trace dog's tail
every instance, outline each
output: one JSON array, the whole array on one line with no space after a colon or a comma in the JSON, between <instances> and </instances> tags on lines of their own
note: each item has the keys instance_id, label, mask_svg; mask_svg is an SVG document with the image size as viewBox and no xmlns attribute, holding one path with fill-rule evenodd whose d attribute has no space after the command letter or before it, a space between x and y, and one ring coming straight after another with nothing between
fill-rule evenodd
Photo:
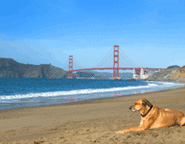
<instances>
[{"instance_id":1,"label":"dog's tail","mask_svg":"<svg viewBox=\"0 0 185 144\"><path fill-rule=\"evenodd\" d=\"M185 126L185 116L184 116L181 121L181 126Z\"/></svg>"}]
</instances>

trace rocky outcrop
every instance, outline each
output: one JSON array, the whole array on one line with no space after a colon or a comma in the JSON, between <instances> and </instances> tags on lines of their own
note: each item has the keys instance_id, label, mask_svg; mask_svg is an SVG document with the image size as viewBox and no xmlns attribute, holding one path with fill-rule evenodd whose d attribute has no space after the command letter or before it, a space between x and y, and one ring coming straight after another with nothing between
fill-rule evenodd
<instances>
[{"instance_id":1,"label":"rocky outcrop","mask_svg":"<svg viewBox=\"0 0 185 144\"><path fill-rule=\"evenodd\" d=\"M28 64L24 64L14 61L16 60L5 58L0 58L0 78L51 78L55 79L55 78L59 79L62 78L66 78L67 74L64 70L53 66L49 64L34 65Z\"/></svg>"},{"instance_id":2,"label":"rocky outcrop","mask_svg":"<svg viewBox=\"0 0 185 144\"><path fill-rule=\"evenodd\" d=\"M174 79L177 81L181 82L185 82L185 66L183 66L180 70L175 76Z\"/></svg>"},{"instance_id":3,"label":"rocky outcrop","mask_svg":"<svg viewBox=\"0 0 185 144\"><path fill-rule=\"evenodd\" d=\"M175 79L175 78L178 72L179 73L181 69L179 66L171 66L169 67L166 69L165 69L162 71L154 73L151 77L148 78L148 80L155 81L177 81L177 79Z\"/></svg>"}]
</instances>

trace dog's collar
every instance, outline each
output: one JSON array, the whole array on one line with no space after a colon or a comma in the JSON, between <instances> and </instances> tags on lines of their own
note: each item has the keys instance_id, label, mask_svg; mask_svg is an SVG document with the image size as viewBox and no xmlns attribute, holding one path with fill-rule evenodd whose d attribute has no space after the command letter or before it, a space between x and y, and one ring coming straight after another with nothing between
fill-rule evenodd
<instances>
[{"instance_id":1,"label":"dog's collar","mask_svg":"<svg viewBox=\"0 0 185 144\"><path fill-rule=\"evenodd\" d=\"M150 112L153 107L153 105L151 105L149 110L148 110L146 114L143 115L141 114L142 117L144 117Z\"/></svg>"}]
</instances>

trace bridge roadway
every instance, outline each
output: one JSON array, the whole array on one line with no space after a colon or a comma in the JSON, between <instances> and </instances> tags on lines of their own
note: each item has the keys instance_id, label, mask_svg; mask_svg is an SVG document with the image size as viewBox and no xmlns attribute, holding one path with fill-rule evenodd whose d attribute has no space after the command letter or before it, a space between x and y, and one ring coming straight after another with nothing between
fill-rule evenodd
<instances>
[{"instance_id":1,"label":"bridge roadway","mask_svg":"<svg viewBox=\"0 0 185 144\"><path fill-rule=\"evenodd\" d=\"M112 69L118 70L116 69L121 70L131 70L135 69L136 71L140 71L141 69L142 68L138 68L126 67L128 68L122 67L116 68L110 67L106 67L104 68L90 68L76 69L72 70L72 72L78 71L82 71L95 70L114 70ZM155 71L163 70L163 68L143 68L144 70L148 70Z\"/></svg>"}]
</instances>

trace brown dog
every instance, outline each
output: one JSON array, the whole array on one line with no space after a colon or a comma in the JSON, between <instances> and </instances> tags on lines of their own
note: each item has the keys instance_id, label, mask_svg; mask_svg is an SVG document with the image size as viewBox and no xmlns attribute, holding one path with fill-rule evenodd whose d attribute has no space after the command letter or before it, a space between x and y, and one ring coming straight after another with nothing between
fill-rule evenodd
<instances>
[{"instance_id":1,"label":"brown dog","mask_svg":"<svg viewBox=\"0 0 185 144\"><path fill-rule=\"evenodd\" d=\"M182 126L185 125L185 117L183 113L178 111L179 110L172 110L166 109L164 110L159 108L154 105L151 104L148 100L144 99L140 99L136 101L134 105L129 108L132 111L139 111L141 115L141 119L139 127L135 128L128 128L124 130L116 132L117 133L125 133L131 131L143 131L148 130L153 128L168 127L176 125Z\"/></svg>"}]
</instances>

